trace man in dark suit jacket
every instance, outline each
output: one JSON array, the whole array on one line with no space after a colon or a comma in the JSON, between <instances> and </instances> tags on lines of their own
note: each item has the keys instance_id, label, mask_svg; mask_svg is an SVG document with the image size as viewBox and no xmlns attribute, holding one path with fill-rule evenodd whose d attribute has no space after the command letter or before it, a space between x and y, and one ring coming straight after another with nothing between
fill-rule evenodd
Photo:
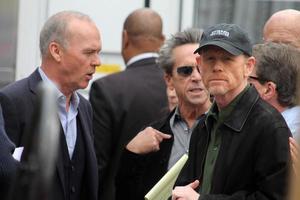
<instances>
[{"instance_id":1,"label":"man in dark suit jacket","mask_svg":"<svg viewBox=\"0 0 300 200\"><path fill-rule=\"evenodd\" d=\"M126 145L126 149L122 155L116 180L117 190L117 200L123 199L125 194L126 198L132 200L143 200L145 195L182 156L188 153L190 146L197 141L193 139L197 132L193 131L204 122L206 112L208 111L211 104L209 95L203 84L200 74L197 68L196 58L198 55L192 54L197 47L201 37L202 31L198 29L189 29L182 32L178 32L167 41L160 51L158 61L160 65L164 70L166 83L171 90L174 89L178 98L178 104L169 115L160 120L153 123L148 127L139 133ZM196 175L194 167L186 164L177 180L176 185L184 185L191 182Z\"/></svg>"},{"instance_id":2,"label":"man in dark suit jacket","mask_svg":"<svg viewBox=\"0 0 300 200\"><path fill-rule=\"evenodd\" d=\"M86 87L91 79L96 67L100 62L98 54L101 48L101 43L100 34L95 24L88 16L78 12L68 11L63 11L52 16L45 24L40 35L40 49L42 57L42 63L40 67L28 77L24 79L7 86L0 91L0 99L3 109L6 130L8 135L17 146L23 146L26 140L26 136L34 130L30 130L37 101L37 85L42 82L53 86L57 92L58 114L61 125L60 144L60 151L56 165L57 172L53 180L50 199L62 200L71 199L77 200L82 199L97 200L98 176L96 156L94 151L92 137L92 110L89 102L76 92L77 89L81 89Z\"/></svg>"},{"instance_id":3,"label":"man in dark suit jacket","mask_svg":"<svg viewBox=\"0 0 300 200\"><path fill-rule=\"evenodd\" d=\"M94 123L95 145L100 177L100 186L99 195L100 199L104 199L115 200L115 177L120 157L121 152L125 144L131 139L145 126L163 115L165 109L169 110L167 106L166 87L163 78L163 73L156 63L157 53L164 40L162 32L162 21L160 16L152 10L144 7L133 12L125 19L122 38L122 55L127 66L125 71L102 78L96 81L92 85L90 95L90 99L94 112Z\"/></svg>"},{"instance_id":4,"label":"man in dark suit jacket","mask_svg":"<svg viewBox=\"0 0 300 200\"><path fill-rule=\"evenodd\" d=\"M17 168L17 161L13 158L12 153L14 149L14 146L7 136L4 127L4 122L2 114L2 109L0 104L0 193L1 199L3 198L4 200L8 197L12 187Z\"/></svg>"}]
</instances>

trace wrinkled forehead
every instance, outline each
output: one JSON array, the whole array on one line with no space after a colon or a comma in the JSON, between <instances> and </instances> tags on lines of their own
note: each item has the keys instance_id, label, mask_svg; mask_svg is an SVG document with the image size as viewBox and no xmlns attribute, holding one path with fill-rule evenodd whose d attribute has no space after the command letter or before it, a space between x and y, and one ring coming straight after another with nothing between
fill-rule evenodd
<instances>
[{"instance_id":1,"label":"wrinkled forehead","mask_svg":"<svg viewBox=\"0 0 300 200\"><path fill-rule=\"evenodd\" d=\"M285 37L273 35L272 36L265 38L263 38L264 42L268 42L281 43L289 45L294 47L300 50L300 36L299 38L293 37Z\"/></svg>"},{"instance_id":2,"label":"wrinkled forehead","mask_svg":"<svg viewBox=\"0 0 300 200\"><path fill-rule=\"evenodd\" d=\"M265 27L263 35L263 38L264 42L270 42L283 43L291 45L295 47L300 48L300 27L297 31L294 27L292 30L290 26L287 27L283 26L275 26L275 25L271 27Z\"/></svg>"},{"instance_id":3,"label":"wrinkled forehead","mask_svg":"<svg viewBox=\"0 0 300 200\"><path fill-rule=\"evenodd\" d=\"M188 56L179 58L179 57L176 58L174 64L174 68L178 68L177 67L186 65L191 66L197 66L197 62L196 58L200 55L190 55Z\"/></svg>"},{"instance_id":4,"label":"wrinkled forehead","mask_svg":"<svg viewBox=\"0 0 300 200\"><path fill-rule=\"evenodd\" d=\"M234 56L236 55L234 55L222 48L218 46L213 45L209 45L202 48L204 49L201 49L200 54L201 56L214 55L221 55Z\"/></svg>"},{"instance_id":5,"label":"wrinkled forehead","mask_svg":"<svg viewBox=\"0 0 300 200\"><path fill-rule=\"evenodd\" d=\"M187 45L182 45L178 47L177 47L173 50L174 66L182 65L187 64L192 65L196 65L196 59L199 55L193 53L194 51L198 46L198 44L185 44Z\"/></svg>"}]
</instances>

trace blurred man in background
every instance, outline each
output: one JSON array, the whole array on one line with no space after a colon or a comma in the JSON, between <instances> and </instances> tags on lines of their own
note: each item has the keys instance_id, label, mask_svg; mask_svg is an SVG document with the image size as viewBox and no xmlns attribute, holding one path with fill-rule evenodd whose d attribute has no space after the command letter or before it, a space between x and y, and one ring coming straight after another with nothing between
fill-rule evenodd
<instances>
[{"instance_id":1,"label":"blurred man in background","mask_svg":"<svg viewBox=\"0 0 300 200\"><path fill-rule=\"evenodd\" d=\"M2 109L0 104L0 196L5 200L10 196L10 191L12 191L12 188L17 169L17 161L13 158L12 153L14 149L14 146L12 142L11 142L6 134L4 127L4 122L2 114Z\"/></svg>"},{"instance_id":2,"label":"blurred man in background","mask_svg":"<svg viewBox=\"0 0 300 200\"><path fill-rule=\"evenodd\" d=\"M255 86L261 97L263 99L269 103L279 111L283 115L294 137L298 137L300 129L300 107L296 105L296 100L297 72L299 71L300 67L299 51L293 47L285 44L279 44L270 42L272 43L258 44L253 47L253 55L256 59L256 63L254 69L249 77L248 81Z\"/></svg>"},{"instance_id":3,"label":"blurred man in background","mask_svg":"<svg viewBox=\"0 0 300 200\"><path fill-rule=\"evenodd\" d=\"M274 13L267 21L264 26L263 35L264 41L268 42L268 41L272 42L283 43L294 46L300 51L300 37L299 39L300 31L300 26L299 22L300 18L300 11L292 9L285 9ZM299 135L300 133L295 133L295 130L299 128L300 121L298 116L300 115L300 107L299 105L290 107L283 112L282 113L287 123L293 134ZM294 155L297 152L299 152L299 146L294 138L290 138L290 145L294 152L291 152L293 163L297 162Z\"/></svg>"},{"instance_id":4,"label":"blurred man in background","mask_svg":"<svg viewBox=\"0 0 300 200\"><path fill-rule=\"evenodd\" d=\"M300 11L291 9L287 9L285 10L281 10L277 12L274 13L267 21L264 26L263 33L263 37L264 41L269 42L284 43L289 44L298 48L300 48L300 37L299 39L300 31L300 23L299 25L300 17Z\"/></svg>"},{"instance_id":5,"label":"blurred man in background","mask_svg":"<svg viewBox=\"0 0 300 200\"><path fill-rule=\"evenodd\" d=\"M156 12L148 8L144 8L133 11L129 15L124 22L122 34L122 55L127 68L124 71L116 74L110 75L95 81L91 86L90 99L94 112L94 129L95 147L98 160L98 165L100 177L99 199L115 200L115 180L116 172L119 166L120 155L125 145L143 128L151 122L162 117L168 109L168 103L166 93L166 87L163 78L163 72L156 63L157 54L164 41L164 36L162 32L162 19Z\"/></svg>"}]
</instances>

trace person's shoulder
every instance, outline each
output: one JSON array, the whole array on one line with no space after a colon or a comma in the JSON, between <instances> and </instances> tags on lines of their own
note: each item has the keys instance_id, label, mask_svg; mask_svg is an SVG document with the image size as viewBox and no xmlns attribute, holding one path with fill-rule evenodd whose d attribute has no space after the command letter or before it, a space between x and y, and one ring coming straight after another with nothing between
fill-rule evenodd
<instances>
[{"instance_id":1,"label":"person's shoulder","mask_svg":"<svg viewBox=\"0 0 300 200\"><path fill-rule=\"evenodd\" d=\"M136 87L138 82L139 76L136 72L131 72L136 70L125 70L120 72L119 72L102 77L94 81L93 82L91 86L91 91L98 90L100 90L104 92L106 91L110 93L110 92L115 91L112 93L116 92L120 92L122 93L132 87Z\"/></svg>"},{"instance_id":2,"label":"person's shoulder","mask_svg":"<svg viewBox=\"0 0 300 200\"><path fill-rule=\"evenodd\" d=\"M77 92L79 99L79 110L80 112L83 111L87 113L89 115L93 114L92 113L92 107L90 103L85 97L78 93Z\"/></svg>"},{"instance_id":3,"label":"person's shoulder","mask_svg":"<svg viewBox=\"0 0 300 200\"><path fill-rule=\"evenodd\" d=\"M127 67L128 70L124 70L127 71L129 73L142 73L146 74L150 72L150 73L161 74L163 73L163 70L161 69L156 61L156 58L146 58L141 60L140 60Z\"/></svg>"},{"instance_id":4,"label":"person's shoulder","mask_svg":"<svg viewBox=\"0 0 300 200\"><path fill-rule=\"evenodd\" d=\"M90 102L83 96L81 94L77 93L77 94L79 98L79 104L81 104L85 106L89 106L90 108Z\"/></svg>"},{"instance_id":5,"label":"person's shoulder","mask_svg":"<svg viewBox=\"0 0 300 200\"><path fill-rule=\"evenodd\" d=\"M134 62L128 66L129 70L131 68L141 67L148 66L156 66L158 65L156 61L158 59L155 57L146 57L148 58L143 58L138 60Z\"/></svg>"},{"instance_id":6,"label":"person's shoulder","mask_svg":"<svg viewBox=\"0 0 300 200\"><path fill-rule=\"evenodd\" d=\"M113 85L118 83L123 79L125 79L123 78L127 76L125 74L127 73L125 69L124 71L117 72L112 74L106 75L93 81L92 85Z\"/></svg>"},{"instance_id":7,"label":"person's shoulder","mask_svg":"<svg viewBox=\"0 0 300 200\"><path fill-rule=\"evenodd\" d=\"M280 112L270 104L263 100L259 95L257 91L254 86L250 86L250 87L242 98L241 103L240 101L239 106L243 106L246 107L244 111L245 112L247 112L247 116L257 119L256 121L261 121L266 123L271 122L280 121L284 120Z\"/></svg>"},{"instance_id":8,"label":"person's shoulder","mask_svg":"<svg viewBox=\"0 0 300 200\"><path fill-rule=\"evenodd\" d=\"M265 101L261 98L259 98L259 100L257 102L257 108L259 111L260 109L262 113L265 113L265 115L270 116L268 115L275 116L280 116L281 114L280 112L276 110L277 109L272 106L272 105Z\"/></svg>"},{"instance_id":9,"label":"person's shoulder","mask_svg":"<svg viewBox=\"0 0 300 200\"><path fill-rule=\"evenodd\" d=\"M0 92L1 94L9 96L20 96L20 93L22 93L28 90L28 77L23 79L22 79L18 81L11 83L1 89Z\"/></svg>"},{"instance_id":10,"label":"person's shoulder","mask_svg":"<svg viewBox=\"0 0 300 200\"><path fill-rule=\"evenodd\" d=\"M257 102L256 107L255 105L253 114L257 120L261 121L261 123L266 125L267 126L271 125L273 127L287 127L286 123L282 115L278 110L268 103L262 99L260 98Z\"/></svg>"},{"instance_id":11,"label":"person's shoulder","mask_svg":"<svg viewBox=\"0 0 300 200\"><path fill-rule=\"evenodd\" d=\"M149 125L150 126L158 130L161 130L165 128L165 126L169 126L169 122L171 117L172 117L174 113L174 109L173 111L169 112L171 111L167 112L161 113L161 116L157 119L151 122Z\"/></svg>"},{"instance_id":12,"label":"person's shoulder","mask_svg":"<svg viewBox=\"0 0 300 200\"><path fill-rule=\"evenodd\" d=\"M21 79L11 83L2 88L1 91L7 92L9 91L18 89L24 87L28 84L28 77Z\"/></svg>"},{"instance_id":13,"label":"person's shoulder","mask_svg":"<svg viewBox=\"0 0 300 200\"><path fill-rule=\"evenodd\" d=\"M30 87L30 80L34 81L35 82L39 82L40 77L39 79L37 72L35 71L30 75L24 78L9 84L2 88L1 87L0 93L3 94L10 96L22 96L23 93L29 91Z\"/></svg>"}]
</instances>

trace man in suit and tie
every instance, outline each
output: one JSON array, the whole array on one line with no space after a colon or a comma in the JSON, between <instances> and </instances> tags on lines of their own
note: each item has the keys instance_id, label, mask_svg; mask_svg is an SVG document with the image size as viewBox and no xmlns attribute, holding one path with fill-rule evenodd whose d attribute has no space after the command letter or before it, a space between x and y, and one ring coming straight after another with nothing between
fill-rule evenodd
<instances>
[{"instance_id":1,"label":"man in suit and tie","mask_svg":"<svg viewBox=\"0 0 300 200\"><path fill-rule=\"evenodd\" d=\"M2 109L0 104L0 193L1 199L3 198L4 200L8 198L10 194L11 188L13 185L14 178L16 174L17 168L17 161L13 158L12 153L13 149L14 151L14 146L12 142L11 142L6 134L4 127L4 122L2 114Z\"/></svg>"},{"instance_id":2,"label":"man in suit and tie","mask_svg":"<svg viewBox=\"0 0 300 200\"><path fill-rule=\"evenodd\" d=\"M125 71L102 78L93 83L90 92L90 99L94 112L94 133L96 154L98 159L99 176L100 182L99 195L100 199L104 199L115 200L115 178L119 163L121 153L125 144L130 140L143 128L150 123L161 118L168 109L166 92L166 88L163 77L163 72L156 63L157 53L164 41L164 37L162 33L162 19L156 12L148 8L143 8L134 11L127 17L123 25L122 40L122 55L126 65Z\"/></svg>"},{"instance_id":3,"label":"man in suit and tie","mask_svg":"<svg viewBox=\"0 0 300 200\"><path fill-rule=\"evenodd\" d=\"M73 11L62 11L49 18L42 29L40 36L40 49L42 61L41 66L34 71L30 76L7 86L0 91L0 100L2 105L6 131L11 140L18 146L23 146L26 141L26 136L31 133L30 127L33 119L33 115L37 102L37 86L41 82L51 85L57 90L58 116L61 124L60 145L60 149L56 165L56 174L53 180L50 199L63 200L71 199L76 200L82 199L97 200L98 176L96 156L94 151L92 137L92 110L89 102L76 92L77 89L81 89L86 87L92 78L96 66L100 65L99 53L101 49L101 41L100 34L95 24L87 15Z\"/></svg>"}]
</instances>

